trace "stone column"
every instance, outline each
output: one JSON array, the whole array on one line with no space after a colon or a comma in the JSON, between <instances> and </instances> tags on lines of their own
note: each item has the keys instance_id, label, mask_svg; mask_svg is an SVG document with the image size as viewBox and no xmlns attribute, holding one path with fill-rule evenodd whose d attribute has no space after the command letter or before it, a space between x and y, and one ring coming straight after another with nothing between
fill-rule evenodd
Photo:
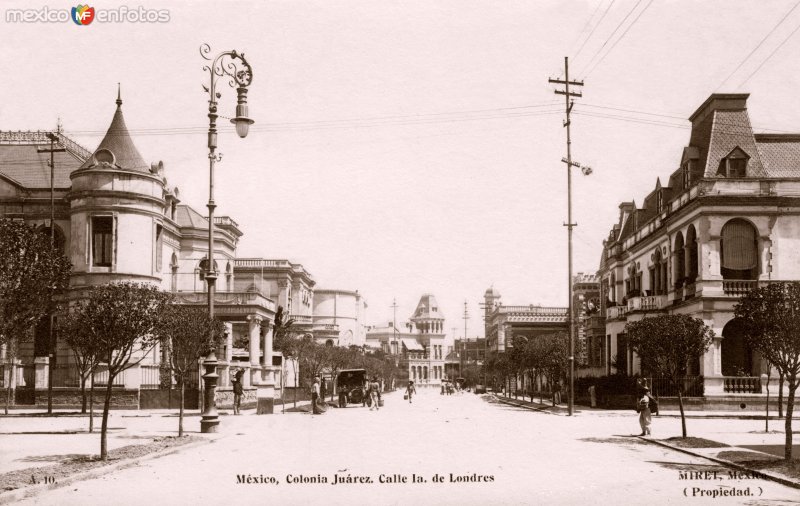
<instances>
[{"instance_id":1,"label":"stone column","mask_svg":"<svg viewBox=\"0 0 800 506\"><path fill-rule=\"evenodd\" d=\"M260 363L260 326L261 318L255 315L251 315L247 317L248 323L249 351L249 357L251 366L258 366Z\"/></svg>"}]
</instances>

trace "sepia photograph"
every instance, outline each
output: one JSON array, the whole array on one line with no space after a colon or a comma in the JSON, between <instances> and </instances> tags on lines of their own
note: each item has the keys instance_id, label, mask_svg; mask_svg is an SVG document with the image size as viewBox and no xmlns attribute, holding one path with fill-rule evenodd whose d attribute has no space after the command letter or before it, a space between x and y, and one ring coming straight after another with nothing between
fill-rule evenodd
<instances>
[{"instance_id":1,"label":"sepia photograph","mask_svg":"<svg viewBox=\"0 0 800 506\"><path fill-rule=\"evenodd\" d=\"M800 379L800 99L800 0L163 0L72 3L55 0L4 0L0 6L0 48L4 57L0 129L0 505L357 505L800 504L800 416L794 406Z\"/></svg>"}]
</instances>

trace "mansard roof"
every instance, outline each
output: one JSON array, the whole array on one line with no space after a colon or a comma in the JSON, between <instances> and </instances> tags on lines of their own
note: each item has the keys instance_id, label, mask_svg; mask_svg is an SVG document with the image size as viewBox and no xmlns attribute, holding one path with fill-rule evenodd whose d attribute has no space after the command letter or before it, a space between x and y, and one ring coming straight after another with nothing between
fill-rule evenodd
<instances>
[{"instance_id":1,"label":"mansard roof","mask_svg":"<svg viewBox=\"0 0 800 506\"><path fill-rule=\"evenodd\" d=\"M50 149L50 141L46 131L18 132L0 131L0 175L25 189L48 189L50 185L50 152L39 152L39 149ZM54 132L59 138L57 147L66 147L66 151L54 153L54 187L62 189L71 187L71 182L68 175L80 165L88 154L86 150L67 138L61 133Z\"/></svg>"},{"instance_id":2,"label":"mansard roof","mask_svg":"<svg viewBox=\"0 0 800 506\"><path fill-rule=\"evenodd\" d=\"M439 306L434 295L428 293L422 295L415 310L412 319L424 319L429 318L440 319L444 319L444 315Z\"/></svg>"},{"instance_id":3,"label":"mansard roof","mask_svg":"<svg viewBox=\"0 0 800 506\"><path fill-rule=\"evenodd\" d=\"M123 169L150 172L150 166L144 160L134 144L126 125L123 113L121 108L122 102L118 95L116 102L117 107L111 123L103 139L93 154L80 168L84 169L96 166L100 160L97 159L98 153L104 150L110 152L113 156L113 165Z\"/></svg>"},{"instance_id":4,"label":"mansard roof","mask_svg":"<svg viewBox=\"0 0 800 506\"><path fill-rule=\"evenodd\" d=\"M755 134L756 144L760 158L767 176L776 178L785 177L800 177L800 134Z\"/></svg>"}]
</instances>

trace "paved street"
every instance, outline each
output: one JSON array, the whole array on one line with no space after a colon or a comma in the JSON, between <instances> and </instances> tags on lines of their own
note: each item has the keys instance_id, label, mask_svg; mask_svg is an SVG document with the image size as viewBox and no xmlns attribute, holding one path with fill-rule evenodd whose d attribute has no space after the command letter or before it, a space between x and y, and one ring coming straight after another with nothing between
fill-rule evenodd
<instances>
[{"instance_id":1,"label":"paved street","mask_svg":"<svg viewBox=\"0 0 800 506\"><path fill-rule=\"evenodd\" d=\"M294 414L259 416L223 417L223 437L212 443L148 462L139 466L41 494L21 504L184 504L201 500L207 504L263 504L279 500L283 504L516 504L660 504L683 502L694 504L788 504L797 500L798 490L760 479L729 480L713 481L679 479L679 470L719 470L709 462L643 442L630 435L639 432L634 412L585 412L571 419L487 402L472 394L440 396L437 391L422 391L412 405L403 402L400 392L386 395L386 407L374 413L365 408L331 409L324 415ZM746 432L759 429L764 422L744 420L689 420L689 433L713 438L714 430ZM684 498L684 491L691 495L693 486L703 490L749 490L760 497ZM679 435L679 419L658 417L654 426L655 437ZM369 477L373 483L332 483L335 477ZM237 483L237 474L263 481L274 476L276 483ZM408 483L378 483L381 477L407 479ZM198 418L192 418L188 427L195 428ZM443 476L443 483L434 482L435 475ZM425 482L412 483L417 476ZM288 483L292 479L306 482Z\"/></svg>"}]
</instances>

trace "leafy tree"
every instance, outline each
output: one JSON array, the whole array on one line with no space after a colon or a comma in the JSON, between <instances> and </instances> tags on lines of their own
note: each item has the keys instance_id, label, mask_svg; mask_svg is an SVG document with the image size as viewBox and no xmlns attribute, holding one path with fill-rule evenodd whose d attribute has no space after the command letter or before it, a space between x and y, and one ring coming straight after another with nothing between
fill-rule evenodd
<instances>
[{"instance_id":1,"label":"leafy tree","mask_svg":"<svg viewBox=\"0 0 800 506\"><path fill-rule=\"evenodd\" d=\"M774 283L754 289L742 298L735 308L735 315L742 323L748 344L765 358L767 362L771 363L788 382L785 422L785 443L784 456L787 461L792 460L792 420L795 398L800 372L800 282Z\"/></svg>"},{"instance_id":2,"label":"leafy tree","mask_svg":"<svg viewBox=\"0 0 800 506\"><path fill-rule=\"evenodd\" d=\"M161 332L160 337L163 348L166 352L169 368L180 390L179 424L178 431L179 438L183 436L183 421L185 398L185 384L189 374L193 370L197 371L199 360L207 355L209 351L221 345L225 337L225 325L219 320L210 318L206 309L202 307L180 306L175 304L166 306L161 324Z\"/></svg>"},{"instance_id":3,"label":"leafy tree","mask_svg":"<svg viewBox=\"0 0 800 506\"><path fill-rule=\"evenodd\" d=\"M108 380L105 395L101 431L101 444L100 459L107 460L107 437L108 417L114 379L125 370L138 364L153 347L160 337L165 310L170 300L169 294L162 292L155 286L132 282L121 282L89 287L72 309L78 330L86 334L98 351L99 360L108 366Z\"/></svg>"},{"instance_id":4,"label":"leafy tree","mask_svg":"<svg viewBox=\"0 0 800 506\"><path fill-rule=\"evenodd\" d=\"M712 329L704 324L702 320L687 315L671 314L663 314L628 323L625 328L631 348L639 355L649 371L656 375L667 379L673 387L677 387L683 437L687 436L685 416L683 402L684 383L683 378L686 374L689 362L703 355L709 349L714 334Z\"/></svg>"},{"instance_id":5,"label":"leafy tree","mask_svg":"<svg viewBox=\"0 0 800 506\"><path fill-rule=\"evenodd\" d=\"M91 380L89 399L89 433L93 432L94 424L94 372L99 362L99 349L96 341L91 338L81 327L75 313L67 312L58 319L58 331L72 351L81 384L81 412L86 413L87 402L86 389L86 382Z\"/></svg>"},{"instance_id":6,"label":"leafy tree","mask_svg":"<svg viewBox=\"0 0 800 506\"><path fill-rule=\"evenodd\" d=\"M291 348L297 332L295 326L295 320L288 317L282 306L278 306L274 319L273 338L273 347L275 351L280 351L287 355L284 350Z\"/></svg>"},{"instance_id":7,"label":"leafy tree","mask_svg":"<svg viewBox=\"0 0 800 506\"><path fill-rule=\"evenodd\" d=\"M53 300L56 293L60 290L67 287L71 268L69 261L52 246L48 237L22 222L0 219L0 343L7 346L12 373L11 378L15 376L15 367L16 353L20 343L31 336L31 329L40 319L54 310ZM7 415L11 399L13 381L9 381L7 387L5 412Z\"/></svg>"}]
</instances>

